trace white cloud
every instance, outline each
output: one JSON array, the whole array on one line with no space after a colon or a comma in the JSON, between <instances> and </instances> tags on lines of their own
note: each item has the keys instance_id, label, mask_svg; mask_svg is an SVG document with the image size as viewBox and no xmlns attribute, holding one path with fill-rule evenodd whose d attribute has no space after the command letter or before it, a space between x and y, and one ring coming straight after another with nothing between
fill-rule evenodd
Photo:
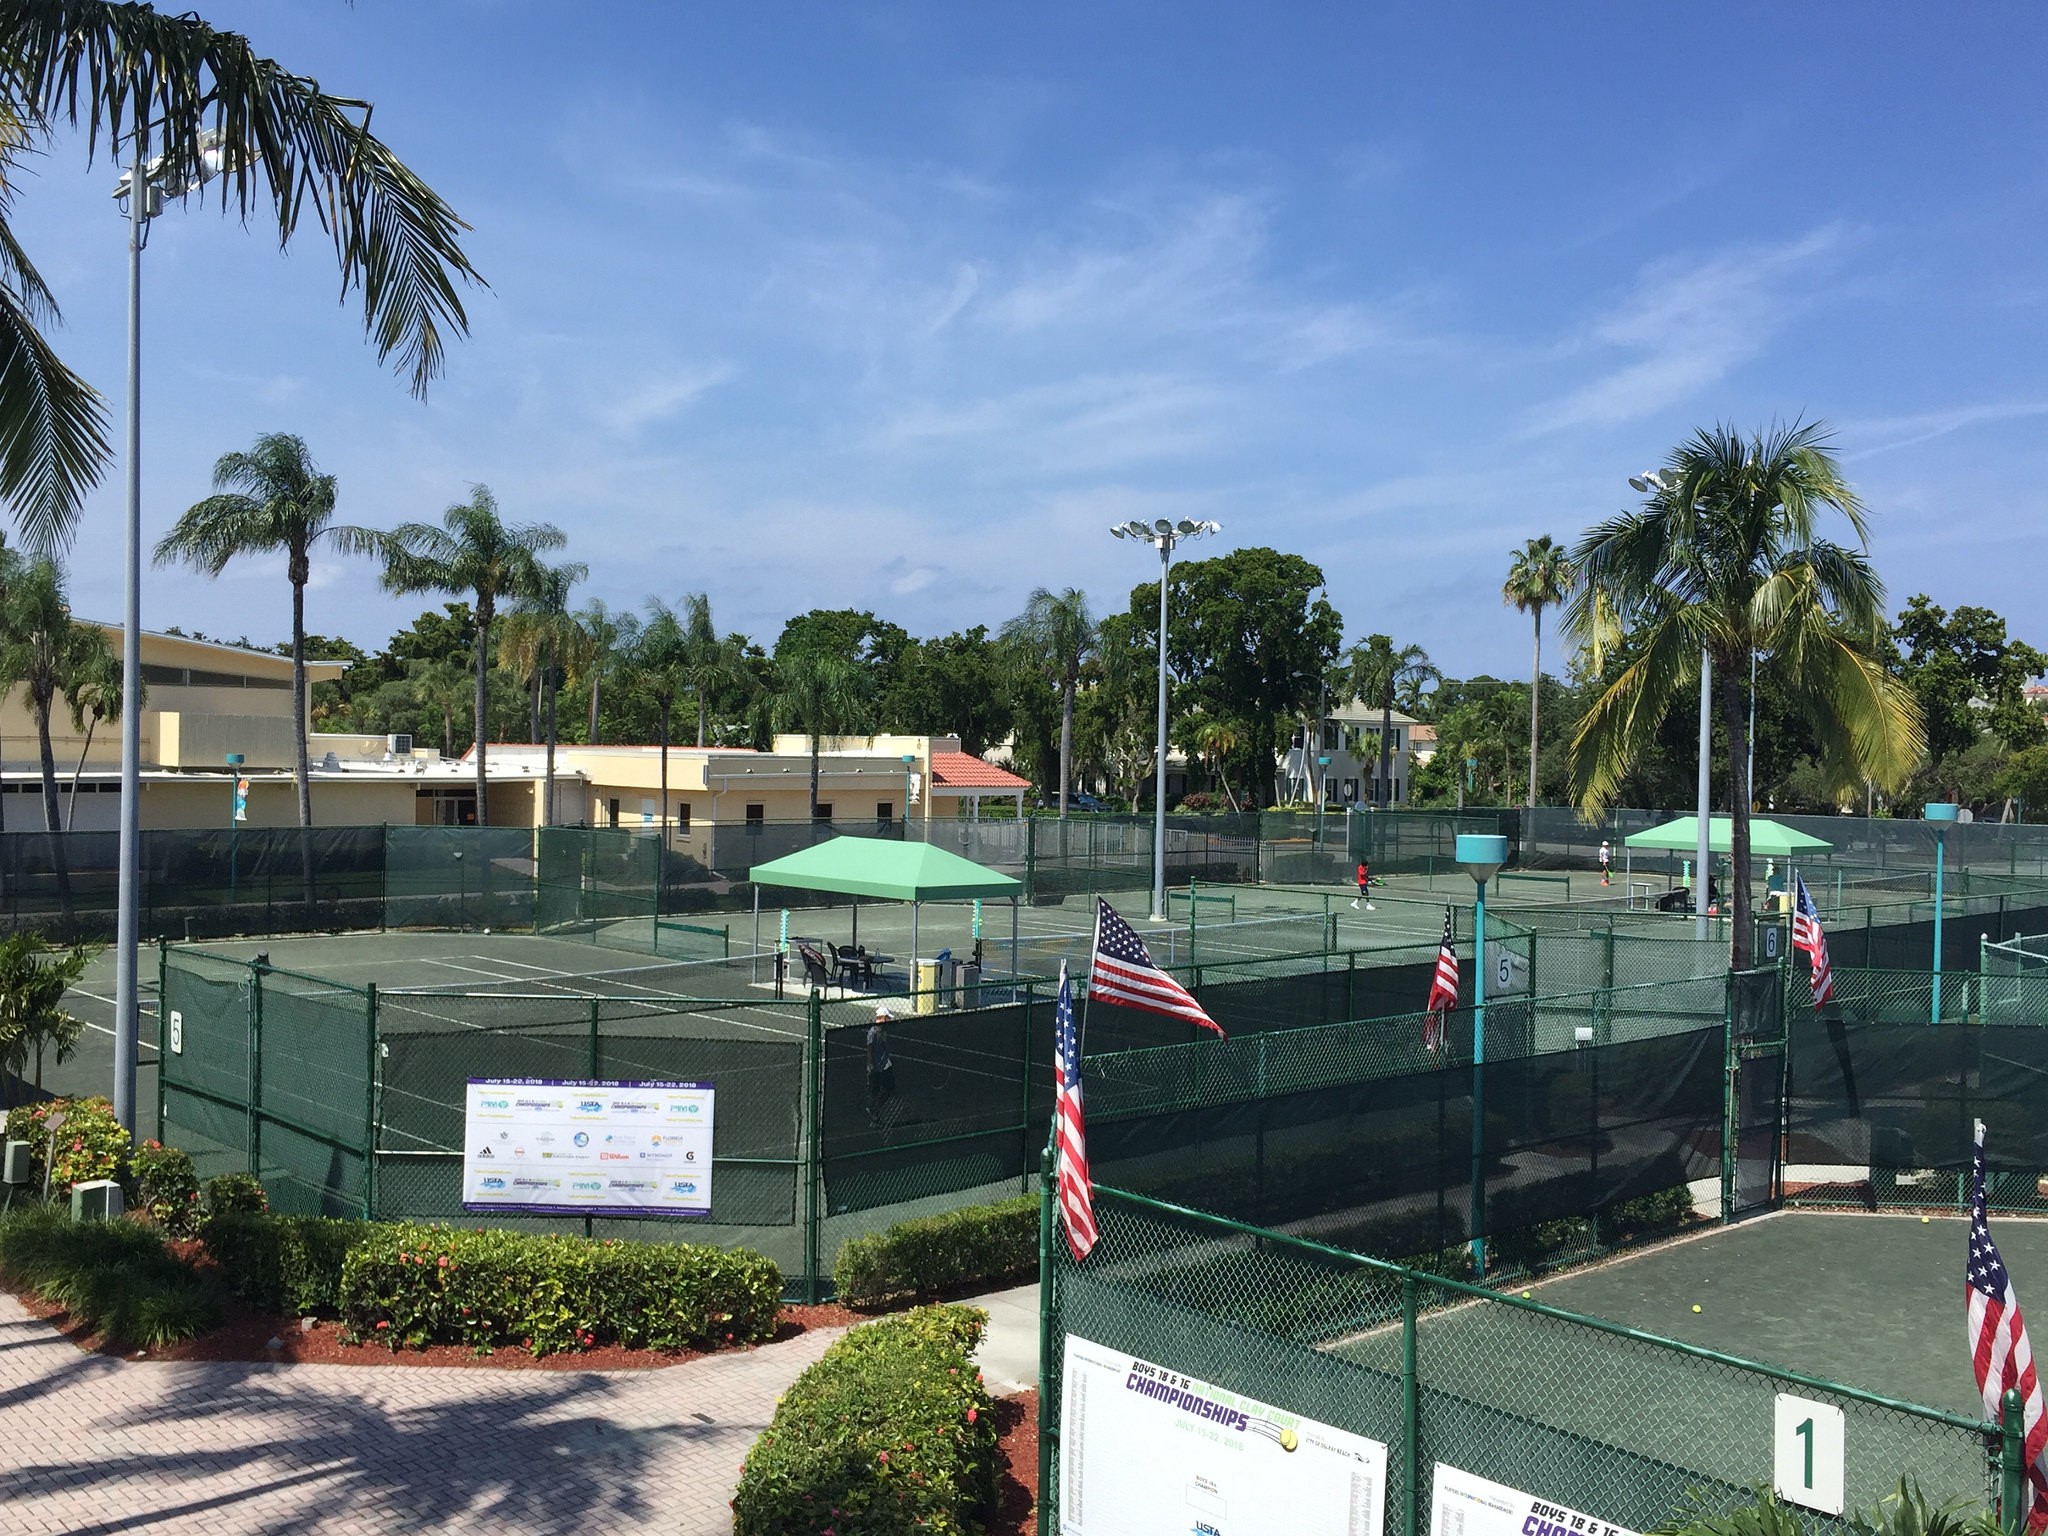
<instances>
[{"instance_id":1,"label":"white cloud","mask_svg":"<svg viewBox=\"0 0 2048 1536\"><path fill-rule=\"evenodd\" d=\"M1701 262L1658 261L1646 268L1629 298L1593 324L1571 350L1603 354L1615 348L1639 357L1527 415L1523 434L1535 435L1584 426L1606 426L1640 419L1686 400L1766 350L1787 319L1807 301L1804 287L1831 265L1848 238L1840 225L1827 225L1787 244L1739 248Z\"/></svg>"},{"instance_id":2,"label":"white cloud","mask_svg":"<svg viewBox=\"0 0 2048 1536\"><path fill-rule=\"evenodd\" d=\"M712 389L731 378L735 371L731 365L723 362L678 370L642 380L597 409L598 420L615 435L628 436L655 421L673 416Z\"/></svg>"},{"instance_id":3,"label":"white cloud","mask_svg":"<svg viewBox=\"0 0 2048 1536\"><path fill-rule=\"evenodd\" d=\"M1922 443L1977 425L2026 419L2048 415L2048 400L2037 399L1991 403L1909 415L1843 422L1838 434L1854 445L1842 455L1845 460L1859 460Z\"/></svg>"}]
</instances>

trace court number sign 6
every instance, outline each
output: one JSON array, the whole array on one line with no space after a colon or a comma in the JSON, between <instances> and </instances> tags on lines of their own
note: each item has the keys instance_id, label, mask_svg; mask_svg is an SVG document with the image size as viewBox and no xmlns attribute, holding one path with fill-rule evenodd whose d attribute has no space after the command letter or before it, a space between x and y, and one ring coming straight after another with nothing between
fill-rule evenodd
<instances>
[{"instance_id":1,"label":"court number sign 6","mask_svg":"<svg viewBox=\"0 0 2048 1536\"><path fill-rule=\"evenodd\" d=\"M1789 1394L1778 1394L1774 1404L1774 1488L1779 1498L1832 1516L1844 1513L1845 1420L1842 1410L1834 1405Z\"/></svg>"}]
</instances>

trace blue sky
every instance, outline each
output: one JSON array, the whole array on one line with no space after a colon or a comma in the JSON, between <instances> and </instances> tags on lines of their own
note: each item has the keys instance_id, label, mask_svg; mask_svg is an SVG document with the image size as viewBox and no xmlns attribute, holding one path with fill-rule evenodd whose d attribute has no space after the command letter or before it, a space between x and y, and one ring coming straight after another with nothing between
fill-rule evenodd
<instances>
[{"instance_id":1,"label":"blue sky","mask_svg":"<svg viewBox=\"0 0 2048 1536\"><path fill-rule=\"evenodd\" d=\"M266 430L297 430L341 481L344 518L373 525L434 516L482 480L514 519L557 522L607 603L708 591L719 622L771 640L786 615L816 605L870 607L922 635L1009 617L1034 585L1080 585L1113 610L1149 564L1104 529L1131 515L1218 518L1228 544L1270 544L1319 562L1350 630L1421 642L1453 674L1526 670L1527 625L1497 598L1509 549L1540 532L1568 538L1629 500L1624 479L1705 422L1823 417L1876 517L1874 554L1894 596L1989 604L2047 645L2037 525L2048 405L2048 101L2037 86L2048 15L2035 7L1535 6L694 6L214 2L203 13L334 92L374 99L377 131L473 225L473 328L424 406L372 358L316 232L289 253L209 209L169 213L146 255L145 526L152 539L205 490L212 458ZM124 254L108 168L61 139L25 188L16 223L64 302L63 354L120 404ZM281 564L251 565L213 582L175 571L147 577L144 622L282 640L289 621ZM320 565L309 625L375 646L422 605L381 596L365 563ZM119 472L95 497L73 558L77 610L118 613Z\"/></svg>"}]
</instances>

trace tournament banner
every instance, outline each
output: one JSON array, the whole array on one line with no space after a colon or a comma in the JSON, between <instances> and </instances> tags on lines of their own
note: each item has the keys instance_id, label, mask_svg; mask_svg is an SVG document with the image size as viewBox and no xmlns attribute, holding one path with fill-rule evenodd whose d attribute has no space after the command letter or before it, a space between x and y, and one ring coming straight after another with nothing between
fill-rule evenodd
<instances>
[{"instance_id":1,"label":"tournament banner","mask_svg":"<svg viewBox=\"0 0 2048 1536\"><path fill-rule=\"evenodd\" d=\"M1383 1536L1387 1446L1258 1401L1068 1333L1065 1343L1060 1436L1060 1536Z\"/></svg>"},{"instance_id":2,"label":"tournament banner","mask_svg":"<svg viewBox=\"0 0 2048 1536\"><path fill-rule=\"evenodd\" d=\"M710 1216L715 1088L711 1082L629 1081L474 1078L467 1081L462 1204L466 1211L621 1216L705 1217Z\"/></svg>"},{"instance_id":3,"label":"tournament banner","mask_svg":"<svg viewBox=\"0 0 2048 1536\"><path fill-rule=\"evenodd\" d=\"M1632 1532L1587 1514L1437 1462L1434 1471L1432 1502L1432 1536L1637 1536Z\"/></svg>"}]
</instances>

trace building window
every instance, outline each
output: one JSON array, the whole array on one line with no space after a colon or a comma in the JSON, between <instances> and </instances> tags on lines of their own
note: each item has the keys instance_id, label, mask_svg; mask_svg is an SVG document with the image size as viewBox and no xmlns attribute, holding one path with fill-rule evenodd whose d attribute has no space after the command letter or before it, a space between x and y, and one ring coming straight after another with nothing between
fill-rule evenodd
<instances>
[{"instance_id":1,"label":"building window","mask_svg":"<svg viewBox=\"0 0 2048 1536\"><path fill-rule=\"evenodd\" d=\"M1322 751L1332 751L1338 749L1340 743L1342 727L1336 722L1324 722L1322 729L1323 744Z\"/></svg>"},{"instance_id":2,"label":"building window","mask_svg":"<svg viewBox=\"0 0 2048 1536\"><path fill-rule=\"evenodd\" d=\"M893 822L894 816L894 801L880 801L877 806L876 817L878 821L885 823Z\"/></svg>"},{"instance_id":3,"label":"building window","mask_svg":"<svg viewBox=\"0 0 2048 1536\"><path fill-rule=\"evenodd\" d=\"M765 821L765 805L760 803L750 803L745 806L744 819L748 830L758 832L764 829Z\"/></svg>"},{"instance_id":4,"label":"building window","mask_svg":"<svg viewBox=\"0 0 2048 1536\"><path fill-rule=\"evenodd\" d=\"M688 830L691 826L691 806L686 802L679 802L676 806L676 823L682 830Z\"/></svg>"},{"instance_id":5,"label":"building window","mask_svg":"<svg viewBox=\"0 0 2048 1536\"><path fill-rule=\"evenodd\" d=\"M617 797L610 797L607 803L608 826L614 830L620 826L621 811L621 800Z\"/></svg>"},{"instance_id":6,"label":"building window","mask_svg":"<svg viewBox=\"0 0 2048 1536\"><path fill-rule=\"evenodd\" d=\"M822 802L815 805L813 812L813 819L819 821L828 821L832 820L833 806L829 803Z\"/></svg>"}]
</instances>

